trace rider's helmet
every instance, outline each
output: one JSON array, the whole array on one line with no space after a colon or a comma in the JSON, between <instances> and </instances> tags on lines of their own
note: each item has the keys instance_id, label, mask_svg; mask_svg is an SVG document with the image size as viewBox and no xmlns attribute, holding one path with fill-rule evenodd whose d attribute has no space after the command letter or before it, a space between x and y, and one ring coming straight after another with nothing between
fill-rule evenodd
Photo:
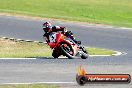
<instances>
[{"instance_id":1,"label":"rider's helmet","mask_svg":"<svg viewBox=\"0 0 132 88\"><path fill-rule=\"evenodd\" d=\"M47 33L51 32L51 29L52 27L50 22L47 22L43 23L43 30Z\"/></svg>"}]
</instances>

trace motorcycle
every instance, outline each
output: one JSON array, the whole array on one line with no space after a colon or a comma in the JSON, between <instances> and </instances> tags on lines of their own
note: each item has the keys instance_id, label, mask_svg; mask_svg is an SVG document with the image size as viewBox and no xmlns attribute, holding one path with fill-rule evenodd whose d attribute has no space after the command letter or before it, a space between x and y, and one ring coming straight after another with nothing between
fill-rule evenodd
<instances>
[{"instance_id":1,"label":"motorcycle","mask_svg":"<svg viewBox=\"0 0 132 88\"><path fill-rule=\"evenodd\" d=\"M50 32L49 39L50 42L46 43L50 46L51 49L52 47L53 51L52 56L55 58L57 58L62 55L68 57L70 59L80 58L84 59L88 58L88 54L86 50L83 46L77 44L70 38L66 37L63 33L59 32L52 32L51 34Z\"/></svg>"}]
</instances>

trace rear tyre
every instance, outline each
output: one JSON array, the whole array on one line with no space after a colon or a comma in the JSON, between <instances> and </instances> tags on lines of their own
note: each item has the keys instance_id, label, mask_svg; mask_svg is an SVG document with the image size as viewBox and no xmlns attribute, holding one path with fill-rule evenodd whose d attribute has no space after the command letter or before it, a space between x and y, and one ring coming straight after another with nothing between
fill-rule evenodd
<instances>
[{"instance_id":1,"label":"rear tyre","mask_svg":"<svg viewBox=\"0 0 132 88\"><path fill-rule=\"evenodd\" d=\"M57 50L53 50L52 56L55 58L58 58L60 55Z\"/></svg>"},{"instance_id":2,"label":"rear tyre","mask_svg":"<svg viewBox=\"0 0 132 88\"><path fill-rule=\"evenodd\" d=\"M52 53L52 55L54 58L58 58L59 56L54 53Z\"/></svg>"}]
</instances>

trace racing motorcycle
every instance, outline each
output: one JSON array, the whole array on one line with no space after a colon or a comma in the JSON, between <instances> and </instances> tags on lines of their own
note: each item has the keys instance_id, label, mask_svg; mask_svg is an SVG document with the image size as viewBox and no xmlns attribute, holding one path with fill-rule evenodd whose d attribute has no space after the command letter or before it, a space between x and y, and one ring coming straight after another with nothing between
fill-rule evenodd
<instances>
[{"instance_id":1,"label":"racing motorcycle","mask_svg":"<svg viewBox=\"0 0 132 88\"><path fill-rule=\"evenodd\" d=\"M50 32L49 39L50 41L51 42L47 43L50 47L51 49L52 47L53 51L52 56L55 58L57 58L62 55L68 57L70 59L80 58L84 59L88 58L88 54L86 50L83 46L77 44L70 38L65 36L63 33L59 32L52 32L51 34Z\"/></svg>"}]
</instances>

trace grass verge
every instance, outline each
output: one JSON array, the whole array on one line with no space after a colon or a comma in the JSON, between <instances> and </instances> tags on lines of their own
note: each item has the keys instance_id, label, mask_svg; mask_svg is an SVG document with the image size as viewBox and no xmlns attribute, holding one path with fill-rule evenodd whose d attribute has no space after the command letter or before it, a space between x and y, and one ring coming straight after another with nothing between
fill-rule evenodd
<instances>
[{"instance_id":1,"label":"grass verge","mask_svg":"<svg viewBox=\"0 0 132 88\"><path fill-rule=\"evenodd\" d=\"M0 88L60 88L58 86L54 85L40 84L19 84L17 85L0 85Z\"/></svg>"},{"instance_id":2,"label":"grass verge","mask_svg":"<svg viewBox=\"0 0 132 88\"><path fill-rule=\"evenodd\" d=\"M0 42L0 57L3 58L20 58L24 57L22 58L27 57L25 58L34 57L51 57L52 50L50 49L48 45L42 43L28 42L17 42L9 40L3 39L1 37ZM112 55L114 52L111 50L102 49L96 48L86 48L90 55Z\"/></svg>"},{"instance_id":3,"label":"grass verge","mask_svg":"<svg viewBox=\"0 0 132 88\"><path fill-rule=\"evenodd\" d=\"M63 19L68 20L83 21L92 23L107 24L113 25L120 26L132 27L132 0L67 0L69 1L65 0L0 0L0 12L6 12L13 13L24 14L34 16L36 16L48 18Z\"/></svg>"}]
</instances>

